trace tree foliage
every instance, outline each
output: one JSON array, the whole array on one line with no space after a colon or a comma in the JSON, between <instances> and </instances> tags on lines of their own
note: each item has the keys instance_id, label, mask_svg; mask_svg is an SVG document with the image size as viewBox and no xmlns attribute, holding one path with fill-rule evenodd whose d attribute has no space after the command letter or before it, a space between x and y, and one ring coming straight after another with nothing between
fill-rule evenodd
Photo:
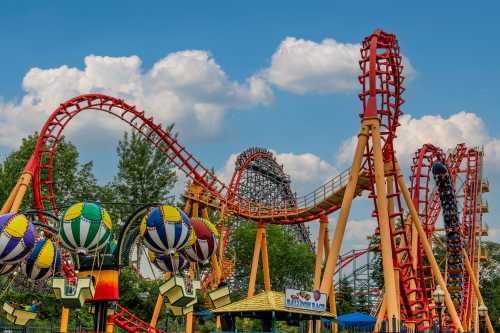
<instances>
[{"instance_id":1,"label":"tree foliage","mask_svg":"<svg viewBox=\"0 0 500 333\"><path fill-rule=\"evenodd\" d=\"M297 241L290 232L286 232L282 226L276 225L267 225L267 241L272 290L284 291L285 288L293 288L309 290L312 288L312 282L314 269L315 257L306 244ZM236 254L236 269L232 284L233 290L240 295L245 294L248 286L248 279L251 267L256 233L256 223L252 221L245 221L238 226L232 233L230 242L228 252ZM261 266L259 267L256 285L257 289L263 289L263 278Z\"/></svg>"},{"instance_id":2,"label":"tree foliage","mask_svg":"<svg viewBox=\"0 0 500 333\"><path fill-rule=\"evenodd\" d=\"M353 294L354 290L348 280L344 278L339 281L336 292L337 308L337 314L339 315L351 312L357 309L354 303Z\"/></svg>"},{"instance_id":3,"label":"tree foliage","mask_svg":"<svg viewBox=\"0 0 500 333\"><path fill-rule=\"evenodd\" d=\"M481 292L485 303L488 308L490 318L496 332L500 332L500 244L495 242L485 241L482 247L484 248L488 258L486 261L481 263L480 286Z\"/></svg>"},{"instance_id":4,"label":"tree foliage","mask_svg":"<svg viewBox=\"0 0 500 333\"><path fill-rule=\"evenodd\" d=\"M63 136L59 142L54 158L53 169L54 190L58 204L63 205L67 204L76 198L90 200L94 199L96 194L97 182L92 173L92 162L88 162L82 165L79 162L79 154L77 148L71 142L67 142ZM2 163L0 171L0 200L4 202L13 188L21 174L27 162L35 149L38 138L38 134L36 133L23 139L20 148L10 153ZM33 205L33 195L31 187L30 187L23 202L23 208L31 208Z\"/></svg>"},{"instance_id":5,"label":"tree foliage","mask_svg":"<svg viewBox=\"0 0 500 333\"><path fill-rule=\"evenodd\" d=\"M106 193L116 201L131 203L164 203L169 201L169 195L177 179L174 166L168 159L168 156L152 145L142 136L135 132L130 133L125 133L119 143L117 149L118 159L118 171L113 181L110 185ZM112 212L116 219L124 220L138 205L121 205L113 208ZM168 128L169 133L173 129L173 125Z\"/></svg>"}]
</instances>

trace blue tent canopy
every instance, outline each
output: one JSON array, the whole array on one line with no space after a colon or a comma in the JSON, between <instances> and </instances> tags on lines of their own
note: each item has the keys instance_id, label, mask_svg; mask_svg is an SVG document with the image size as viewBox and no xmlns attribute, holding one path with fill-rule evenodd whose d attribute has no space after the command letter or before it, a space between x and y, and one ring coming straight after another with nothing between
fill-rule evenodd
<instances>
[{"instance_id":1,"label":"blue tent canopy","mask_svg":"<svg viewBox=\"0 0 500 333\"><path fill-rule=\"evenodd\" d=\"M337 321L338 321L340 329L357 329L369 331L373 330L374 326L376 322L376 318L367 314L359 312L354 312L346 314L337 317Z\"/></svg>"}]
</instances>

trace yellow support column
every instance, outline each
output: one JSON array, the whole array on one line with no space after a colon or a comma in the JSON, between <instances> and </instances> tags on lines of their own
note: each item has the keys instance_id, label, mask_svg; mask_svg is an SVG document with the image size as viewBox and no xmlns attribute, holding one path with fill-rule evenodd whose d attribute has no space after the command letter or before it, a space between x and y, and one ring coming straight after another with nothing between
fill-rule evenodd
<instances>
[{"instance_id":1,"label":"yellow support column","mask_svg":"<svg viewBox=\"0 0 500 333\"><path fill-rule=\"evenodd\" d=\"M162 306L164 301L164 298L160 293L157 298L157 299L152 317L150 322L150 326L156 328L158 319L161 311Z\"/></svg>"},{"instance_id":2,"label":"yellow support column","mask_svg":"<svg viewBox=\"0 0 500 333\"><path fill-rule=\"evenodd\" d=\"M478 311L479 303L478 297L474 297L473 302L473 307L474 311L472 314L473 323L474 327L474 333L479 333L479 315ZM479 259L481 256L481 237L478 237L477 242L477 259L476 257L474 264L474 275L476 278L476 282L479 278ZM482 230L482 220L481 223L480 227Z\"/></svg>"},{"instance_id":3,"label":"yellow support column","mask_svg":"<svg viewBox=\"0 0 500 333\"><path fill-rule=\"evenodd\" d=\"M262 241L261 245L262 263L263 276L264 280L264 285L265 291L271 291L271 287L270 272L268 254L267 243L266 228L265 224L263 224Z\"/></svg>"},{"instance_id":4,"label":"yellow support column","mask_svg":"<svg viewBox=\"0 0 500 333\"><path fill-rule=\"evenodd\" d=\"M257 274L258 267L260 254L262 243L262 235L264 228L263 223L259 222L256 233L256 237L252 262L251 270L249 279L249 283L247 293L247 297L249 298L253 296L255 291L256 278Z\"/></svg>"},{"instance_id":5,"label":"yellow support column","mask_svg":"<svg viewBox=\"0 0 500 333\"><path fill-rule=\"evenodd\" d=\"M331 288L334 274L344 235L347 221L352 203L355 193L364 151L368 140L369 129L364 123L358 136L358 140L353 160L349 177L349 181L346 187L343 198L338 220L336 226L333 239L331 245L331 250L327 258L320 288L320 292L327 294Z\"/></svg>"},{"instance_id":6,"label":"yellow support column","mask_svg":"<svg viewBox=\"0 0 500 333\"><path fill-rule=\"evenodd\" d=\"M386 301L385 292L383 298L383 299L379 309L377 313L377 318L376 323L374 328L374 332L379 332L386 313Z\"/></svg>"},{"instance_id":7,"label":"yellow support column","mask_svg":"<svg viewBox=\"0 0 500 333\"><path fill-rule=\"evenodd\" d=\"M480 305L484 304L484 301L480 292L479 285L477 281L466 251L462 247L462 253L464 260L465 265L473 286L474 291ZM493 327L490 319L489 314L487 314L486 319L486 325L489 333L494 333Z\"/></svg>"},{"instance_id":8,"label":"yellow support column","mask_svg":"<svg viewBox=\"0 0 500 333\"><path fill-rule=\"evenodd\" d=\"M10 211L10 209L18 192L22 178L20 177L16 183L14 187L11 191L7 199L4 203L1 210L0 209L0 214L5 214Z\"/></svg>"},{"instance_id":9,"label":"yellow support column","mask_svg":"<svg viewBox=\"0 0 500 333\"><path fill-rule=\"evenodd\" d=\"M328 218L325 216L321 216L319 222L320 224L319 228L318 243L316 256L315 263L315 269L313 289L319 289L321 281L321 274L323 257L325 241L325 235L326 229L328 222Z\"/></svg>"},{"instance_id":10,"label":"yellow support column","mask_svg":"<svg viewBox=\"0 0 500 333\"><path fill-rule=\"evenodd\" d=\"M191 312L186 315L186 320L185 333L192 333L193 331L193 312Z\"/></svg>"},{"instance_id":11,"label":"yellow support column","mask_svg":"<svg viewBox=\"0 0 500 333\"><path fill-rule=\"evenodd\" d=\"M317 246L317 250L315 262L315 269L313 285L313 290L319 289L321 281L322 264L323 260L323 254L325 251L324 246L325 248L325 235L327 231L328 219L325 215L321 215L319 221L320 224L319 228L319 232ZM319 333L320 328L316 323L316 332ZM332 298L330 298L329 300L331 305ZM335 300L333 298L333 304L335 304ZM319 320L315 322L320 322ZM311 324L312 326L312 321Z\"/></svg>"},{"instance_id":12,"label":"yellow support column","mask_svg":"<svg viewBox=\"0 0 500 333\"><path fill-rule=\"evenodd\" d=\"M161 312L161 309L163 305L164 301L164 297L160 294L159 294L156 302L153 314L151 318L150 325L151 326L156 328L158 319ZM165 276L165 280L167 280L171 277L172 273L171 272L167 272L164 276Z\"/></svg>"},{"instance_id":13,"label":"yellow support column","mask_svg":"<svg viewBox=\"0 0 500 333\"><path fill-rule=\"evenodd\" d=\"M19 188L13 202L11 207L10 212L17 212L19 209L22 203L22 201L27 190L31 183L32 177L34 176L30 173L26 172L21 176L21 181L19 185Z\"/></svg>"},{"instance_id":14,"label":"yellow support column","mask_svg":"<svg viewBox=\"0 0 500 333\"><path fill-rule=\"evenodd\" d=\"M399 301L397 294L396 282L394 276L393 256L391 244L392 242L389 217L388 212L388 206L385 181L383 155L382 153L381 140L379 129L379 119L377 118L370 121L371 127L373 151L375 180L377 200L377 205L379 224L382 259L384 278L384 288L386 295L386 301L389 331L394 332L399 332L399 325L393 328L393 318L399 323Z\"/></svg>"},{"instance_id":15,"label":"yellow support column","mask_svg":"<svg viewBox=\"0 0 500 333\"><path fill-rule=\"evenodd\" d=\"M68 327L70 310L67 308L63 307L62 310L60 324L60 332L63 333L64 333L68 332Z\"/></svg>"},{"instance_id":16,"label":"yellow support column","mask_svg":"<svg viewBox=\"0 0 500 333\"><path fill-rule=\"evenodd\" d=\"M220 283L222 275L222 271L218 260L216 254L212 255L210 259L212 268L213 269L215 273L215 277L216 281L215 282L217 286Z\"/></svg>"}]
</instances>

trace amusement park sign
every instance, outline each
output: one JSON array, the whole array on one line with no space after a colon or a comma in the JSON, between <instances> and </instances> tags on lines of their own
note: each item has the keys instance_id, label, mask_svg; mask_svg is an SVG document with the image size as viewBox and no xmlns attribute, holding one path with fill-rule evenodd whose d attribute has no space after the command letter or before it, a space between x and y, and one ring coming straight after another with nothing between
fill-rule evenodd
<instances>
[{"instance_id":1,"label":"amusement park sign","mask_svg":"<svg viewBox=\"0 0 500 333\"><path fill-rule=\"evenodd\" d=\"M326 300L327 302L326 294L323 294L316 290L312 292L293 289L285 289L285 305L286 307L302 309L321 312L326 311Z\"/></svg>"}]
</instances>

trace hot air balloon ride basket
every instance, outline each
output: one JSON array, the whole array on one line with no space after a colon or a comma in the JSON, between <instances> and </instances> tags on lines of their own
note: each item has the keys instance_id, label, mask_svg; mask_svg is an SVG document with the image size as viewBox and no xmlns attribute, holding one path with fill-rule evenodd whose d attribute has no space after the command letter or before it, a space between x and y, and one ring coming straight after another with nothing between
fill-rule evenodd
<instances>
[{"instance_id":1,"label":"hot air balloon ride basket","mask_svg":"<svg viewBox=\"0 0 500 333\"><path fill-rule=\"evenodd\" d=\"M93 299L95 294L95 287L93 278L89 276L90 277L83 277L77 278L76 285L70 285L64 277L56 277L52 279L52 288L56 296L56 298L60 299L65 307L74 309L83 307L85 301L89 301Z\"/></svg>"},{"instance_id":2,"label":"hot air balloon ride basket","mask_svg":"<svg viewBox=\"0 0 500 333\"><path fill-rule=\"evenodd\" d=\"M24 326L28 324L31 320L33 320L37 318L38 314L35 312L26 311L21 309L16 309L12 304L8 303L4 303L3 305L3 309L6 313L6 319L10 322L16 325Z\"/></svg>"},{"instance_id":3,"label":"hot air balloon ride basket","mask_svg":"<svg viewBox=\"0 0 500 333\"><path fill-rule=\"evenodd\" d=\"M230 291L228 287L229 286L224 286L209 292L208 295L210 300L211 306L214 309L227 305L231 303L230 296Z\"/></svg>"},{"instance_id":4,"label":"hot air balloon ride basket","mask_svg":"<svg viewBox=\"0 0 500 333\"><path fill-rule=\"evenodd\" d=\"M193 305L188 306L186 307L182 307L174 306L170 304L167 304L167 308L173 316L182 316L187 314L193 312Z\"/></svg>"},{"instance_id":5,"label":"hot air balloon ride basket","mask_svg":"<svg viewBox=\"0 0 500 333\"><path fill-rule=\"evenodd\" d=\"M159 287L162 296L166 297L171 305L179 307L185 307L189 304L194 301L196 302L196 290L200 288L200 282L196 280L192 281L186 281L181 277L177 276L173 276Z\"/></svg>"}]
</instances>

